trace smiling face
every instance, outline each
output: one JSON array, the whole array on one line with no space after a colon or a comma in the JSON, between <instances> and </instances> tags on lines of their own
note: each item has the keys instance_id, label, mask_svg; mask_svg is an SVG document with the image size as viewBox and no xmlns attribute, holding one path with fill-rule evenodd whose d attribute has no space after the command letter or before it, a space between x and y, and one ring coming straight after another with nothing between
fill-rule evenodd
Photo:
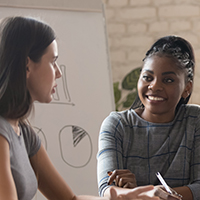
<instances>
[{"instance_id":1,"label":"smiling face","mask_svg":"<svg viewBox=\"0 0 200 200\"><path fill-rule=\"evenodd\" d=\"M174 117L176 107L181 97L185 98L189 95L191 87L191 82L186 83L185 78L186 80L185 72L179 68L177 62L173 59L169 57L155 55L146 59L139 78L138 83L138 94L140 99L144 106L144 110L139 114L142 118L148 121L153 122L162 123L172 121Z\"/></svg>"},{"instance_id":2,"label":"smiling face","mask_svg":"<svg viewBox=\"0 0 200 200\"><path fill-rule=\"evenodd\" d=\"M30 58L28 58L27 71L27 86L33 101L38 101L42 103L49 103L52 99L52 94L55 93L55 89L57 85L56 83L56 79L61 77L62 74L59 67L56 62L56 61L58 57L58 53L57 44L55 40L47 47L47 48L46 52L38 63L33 62Z\"/></svg>"}]
</instances>

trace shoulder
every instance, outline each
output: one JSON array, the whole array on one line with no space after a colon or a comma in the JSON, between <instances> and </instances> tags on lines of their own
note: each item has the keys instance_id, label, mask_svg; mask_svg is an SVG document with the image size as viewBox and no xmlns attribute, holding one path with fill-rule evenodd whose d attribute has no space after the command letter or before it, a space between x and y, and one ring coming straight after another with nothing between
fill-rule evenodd
<instances>
[{"instance_id":1,"label":"shoulder","mask_svg":"<svg viewBox=\"0 0 200 200\"><path fill-rule=\"evenodd\" d=\"M11 127L8 121L2 117L0 115L0 129L5 129L6 131L10 130Z\"/></svg>"},{"instance_id":2,"label":"shoulder","mask_svg":"<svg viewBox=\"0 0 200 200\"><path fill-rule=\"evenodd\" d=\"M20 124L22 134L23 134L24 141L26 146L27 151L30 157L38 151L41 145L41 141L38 134L36 134L32 127L30 125L26 124Z\"/></svg>"},{"instance_id":3,"label":"shoulder","mask_svg":"<svg viewBox=\"0 0 200 200\"><path fill-rule=\"evenodd\" d=\"M119 119L117 120L121 119L125 119L124 120L129 118L135 115L135 111L131 109L132 110L126 110L118 112L116 111L112 111L108 117L106 118Z\"/></svg>"},{"instance_id":4,"label":"shoulder","mask_svg":"<svg viewBox=\"0 0 200 200\"><path fill-rule=\"evenodd\" d=\"M35 132L31 126L27 124L20 124L21 132L23 135L25 141L27 141L31 142L33 140L38 140L39 138L39 137Z\"/></svg>"},{"instance_id":5,"label":"shoulder","mask_svg":"<svg viewBox=\"0 0 200 200\"><path fill-rule=\"evenodd\" d=\"M188 104L186 105L182 105L179 110L177 114L175 122L176 121L182 121L184 120L186 124L191 124L189 125L196 126L196 125L200 126L200 106L195 104Z\"/></svg>"},{"instance_id":6,"label":"shoulder","mask_svg":"<svg viewBox=\"0 0 200 200\"><path fill-rule=\"evenodd\" d=\"M196 104L188 104L184 105L180 108L183 113L183 110L185 114L188 115L197 116L197 118L200 114L200 106Z\"/></svg>"},{"instance_id":7,"label":"shoulder","mask_svg":"<svg viewBox=\"0 0 200 200\"><path fill-rule=\"evenodd\" d=\"M0 135L2 136L10 143L12 135L12 129L8 121L4 119L4 118L0 116Z\"/></svg>"},{"instance_id":8,"label":"shoulder","mask_svg":"<svg viewBox=\"0 0 200 200\"><path fill-rule=\"evenodd\" d=\"M131 122L131 124L136 120L133 120L138 118L138 116L134 110L132 109L128 110L126 110L118 112L116 111L112 111L104 120L102 124L105 125L116 125L114 126L121 124L130 124Z\"/></svg>"},{"instance_id":9,"label":"shoulder","mask_svg":"<svg viewBox=\"0 0 200 200\"><path fill-rule=\"evenodd\" d=\"M190 130L194 130L195 134L199 134L200 126L200 106L195 104L187 104L189 105L184 105L186 106L182 108L185 109L185 112L182 112L183 114L180 113L180 117L179 118L181 122L181 118L184 119L185 119L185 126L187 126L189 131L190 128Z\"/></svg>"}]
</instances>

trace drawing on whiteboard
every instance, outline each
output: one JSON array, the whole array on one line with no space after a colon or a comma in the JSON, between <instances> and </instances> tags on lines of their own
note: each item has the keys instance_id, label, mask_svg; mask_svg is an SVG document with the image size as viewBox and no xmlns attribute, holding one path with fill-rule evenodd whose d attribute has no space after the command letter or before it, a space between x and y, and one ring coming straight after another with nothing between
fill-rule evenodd
<instances>
[{"instance_id":1,"label":"drawing on whiteboard","mask_svg":"<svg viewBox=\"0 0 200 200\"><path fill-rule=\"evenodd\" d=\"M58 86L57 86L55 94L53 94L53 98L51 104L66 104L74 106L74 104L75 103L71 102L71 98L69 92L67 84L67 79L66 66L64 65L60 65L60 67L62 74L61 78L57 80L58 84Z\"/></svg>"},{"instance_id":2,"label":"drawing on whiteboard","mask_svg":"<svg viewBox=\"0 0 200 200\"><path fill-rule=\"evenodd\" d=\"M77 126L72 125L69 125L65 126L60 130L59 137L60 146L61 156L64 162L70 166L76 168L81 168L85 166L90 162L92 154L92 141L88 133L83 129Z\"/></svg>"},{"instance_id":3,"label":"drawing on whiteboard","mask_svg":"<svg viewBox=\"0 0 200 200\"><path fill-rule=\"evenodd\" d=\"M45 135L43 131L42 132L42 128L40 128L33 126L33 128L36 133L37 134L38 134L41 140L41 141L47 151L47 140Z\"/></svg>"}]
</instances>

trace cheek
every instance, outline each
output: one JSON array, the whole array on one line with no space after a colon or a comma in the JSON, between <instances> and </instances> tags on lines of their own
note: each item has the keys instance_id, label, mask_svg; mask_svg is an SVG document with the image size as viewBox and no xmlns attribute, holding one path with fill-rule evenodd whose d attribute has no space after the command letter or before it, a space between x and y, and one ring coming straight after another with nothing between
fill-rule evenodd
<instances>
[{"instance_id":1,"label":"cheek","mask_svg":"<svg viewBox=\"0 0 200 200\"><path fill-rule=\"evenodd\" d=\"M54 68L52 66L49 71L49 78L50 80L54 80L55 79L55 75L56 73Z\"/></svg>"},{"instance_id":2,"label":"cheek","mask_svg":"<svg viewBox=\"0 0 200 200\"><path fill-rule=\"evenodd\" d=\"M138 95L140 98L141 90L141 85L139 80L138 79L137 88Z\"/></svg>"},{"instance_id":3,"label":"cheek","mask_svg":"<svg viewBox=\"0 0 200 200\"><path fill-rule=\"evenodd\" d=\"M141 77L139 77L137 84L137 87L138 93L141 87Z\"/></svg>"},{"instance_id":4,"label":"cheek","mask_svg":"<svg viewBox=\"0 0 200 200\"><path fill-rule=\"evenodd\" d=\"M172 92L176 93L175 94L175 95L179 96L177 95L182 96L183 91L184 93L185 87L185 83L184 82L182 83L178 84L180 85L174 86L174 89L173 87Z\"/></svg>"},{"instance_id":5,"label":"cheek","mask_svg":"<svg viewBox=\"0 0 200 200\"><path fill-rule=\"evenodd\" d=\"M138 80L137 89L138 95L141 101L143 102L143 94L145 93L144 89L145 91L144 85L141 80Z\"/></svg>"},{"instance_id":6,"label":"cheek","mask_svg":"<svg viewBox=\"0 0 200 200\"><path fill-rule=\"evenodd\" d=\"M168 92L168 98L170 98L171 103L177 104L180 100L182 95L183 89L182 91L183 87L173 86L175 87L171 88L170 89Z\"/></svg>"},{"instance_id":7,"label":"cheek","mask_svg":"<svg viewBox=\"0 0 200 200\"><path fill-rule=\"evenodd\" d=\"M141 78L139 78L137 85L138 94L139 92L140 94L145 90L146 86L144 82L143 82Z\"/></svg>"}]
</instances>

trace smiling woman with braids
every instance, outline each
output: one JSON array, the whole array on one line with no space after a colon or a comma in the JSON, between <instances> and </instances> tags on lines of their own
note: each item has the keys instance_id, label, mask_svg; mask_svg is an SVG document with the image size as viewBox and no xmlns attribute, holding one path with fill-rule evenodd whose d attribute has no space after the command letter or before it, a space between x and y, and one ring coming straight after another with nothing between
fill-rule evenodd
<instances>
[{"instance_id":1,"label":"smiling woman with braids","mask_svg":"<svg viewBox=\"0 0 200 200\"><path fill-rule=\"evenodd\" d=\"M138 90L138 96L132 106L131 109L119 112L113 112L106 118L102 124L99 137L99 149L97 157L98 161L98 182L100 195L107 196L111 186L115 187L119 193L123 193L127 192L127 188L134 188L138 186L151 184L156 185L160 184L154 173L160 172L169 186L182 195L184 200L200 200L200 194L199 190L200 184L200 107L196 105L187 105L192 91L195 62L192 46L185 39L175 36L167 36L157 40L147 52L138 82L137 86ZM107 172L114 171L109 178Z\"/></svg>"}]
</instances>

